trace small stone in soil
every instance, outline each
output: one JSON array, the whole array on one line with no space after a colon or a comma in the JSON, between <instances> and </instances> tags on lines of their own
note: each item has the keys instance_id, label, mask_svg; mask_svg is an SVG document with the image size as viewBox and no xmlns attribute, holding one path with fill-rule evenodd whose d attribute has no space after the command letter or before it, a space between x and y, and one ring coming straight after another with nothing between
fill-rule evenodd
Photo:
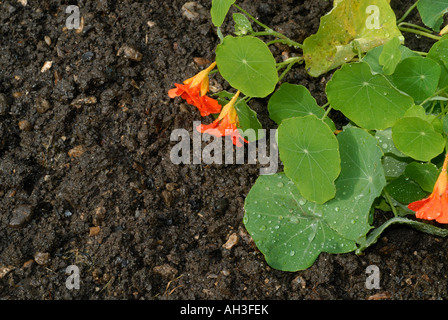
<instances>
[{"instance_id":1,"label":"small stone in soil","mask_svg":"<svg viewBox=\"0 0 448 320\"><path fill-rule=\"evenodd\" d=\"M28 205L20 205L14 209L13 213L8 225L11 227L15 228L19 228L24 226L31 218L32 214L32 206Z\"/></svg>"}]
</instances>

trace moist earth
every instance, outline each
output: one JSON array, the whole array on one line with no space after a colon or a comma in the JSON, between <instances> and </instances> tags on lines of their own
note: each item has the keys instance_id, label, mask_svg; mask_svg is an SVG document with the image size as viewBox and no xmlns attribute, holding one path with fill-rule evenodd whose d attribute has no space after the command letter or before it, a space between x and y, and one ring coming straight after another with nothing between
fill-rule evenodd
<instances>
[{"instance_id":1,"label":"moist earth","mask_svg":"<svg viewBox=\"0 0 448 320\"><path fill-rule=\"evenodd\" d=\"M443 299L447 297L447 240L425 234L406 227L395 226L386 231L377 243L358 256L353 253L336 255L321 254L312 267L301 272L282 272L269 267L243 226L244 199L259 175L261 164L208 165L204 164L176 165L170 161L170 151L177 142L169 140L172 130L182 128L193 134L193 122L202 120L198 110L178 98L170 99L166 93L174 84L194 75L214 59L214 49L220 41L209 17L210 1L200 0L186 11L185 0L149 1L102 0L68 1L7 0L0 3L0 299L205 299ZM244 0L237 3L270 27L299 42L317 31L320 17L331 10L332 0L280 0L254 1ZM297 66L282 80L306 86L320 105L326 104L325 85L331 77L331 72L317 78L310 77L301 66ZM268 117L266 99L253 99L249 105L257 111L264 128L275 129L275 124ZM67 5L78 5L82 19L80 29L67 29ZM406 44L414 50L427 51L433 41L405 34ZM368 289L366 268L371 265L377 266L380 273L380 288ZM80 288L71 289L66 286L68 266L77 266L80 277ZM232 89L218 74L210 77L213 90ZM279 45L270 47L276 57L295 55L295 50ZM411 5L406 1L391 1L398 17ZM339 127L347 122L342 115L332 111L330 115ZM232 34L233 24L228 16L222 30L224 34ZM376 222L380 223L390 217L390 213L376 212ZM407 21L421 23L418 14L414 12ZM214 119L210 116L204 122L209 123Z\"/></svg>"}]
</instances>

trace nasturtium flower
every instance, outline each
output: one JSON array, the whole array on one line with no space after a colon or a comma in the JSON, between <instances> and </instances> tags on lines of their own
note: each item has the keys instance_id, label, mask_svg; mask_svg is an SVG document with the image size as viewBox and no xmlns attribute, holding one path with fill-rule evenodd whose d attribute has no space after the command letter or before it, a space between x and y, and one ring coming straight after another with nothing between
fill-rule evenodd
<instances>
[{"instance_id":1,"label":"nasturtium flower","mask_svg":"<svg viewBox=\"0 0 448 320\"><path fill-rule=\"evenodd\" d=\"M435 220L440 223L448 223L448 191L447 187L448 183L447 167L448 159L448 153L445 158L441 172L434 186L433 192L426 198L418 201L413 202L408 205L408 208L416 212L416 217L420 219Z\"/></svg>"},{"instance_id":2,"label":"nasturtium flower","mask_svg":"<svg viewBox=\"0 0 448 320\"><path fill-rule=\"evenodd\" d=\"M237 112L234 106L238 98L240 91L238 91L231 100L223 108L217 119L208 125L201 124L196 128L199 132L203 133L207 133L216 136L214 137L230 136L233 142L233 144L239 147L243 146L243 142L249 142L243 138L239 132L238 128L239 122Z\"/></svg>"},{"instance_id":3,"label":"nasturtium flower","mask_svg":"<svg viewBox=\"0 0 448 320\"><path fill-rule=\"evenodd\" d=\"M181 84L175 83L175 88L169 90L168 94L170 98L174 98L178 96L186 100L187 103L195 106L199 109L201 116L206 116L210 114L215 114L221 112L221 106L218 101L205 95L209 90L209 79L208 74L213 70L216 65L216 61L207 68L200 72L194 76L186 80Z\"/></svg>"}]
</instances>

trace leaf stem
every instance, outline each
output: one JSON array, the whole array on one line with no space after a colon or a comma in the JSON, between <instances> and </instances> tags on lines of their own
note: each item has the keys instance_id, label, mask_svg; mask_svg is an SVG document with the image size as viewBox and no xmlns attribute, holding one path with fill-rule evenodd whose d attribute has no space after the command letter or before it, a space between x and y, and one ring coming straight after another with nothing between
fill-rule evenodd
<instances>
[{"instance_id":1,"label":"leaf stem","mask_svg":"<svg viewBox=\"0 0 448 320\"><path fill-rule=\"evenodd\" d=\"M433 98L439 95L448 89L448 86L445 87L439 90L432 95L426 99L421 103L420 102L420 106L422 106Z\"/></svg>"},{"instance_id":2,"label":"leaf stem","mask_svg":"<svg viewBox=\"0 0 448 320\"><path fill-rule=\"evenodd\" d=\"M234 3L233 6L249 17L252 20L264 29L265 31L256 32L252 32L251 35L254 36L273 36L279 38L279 40L274 40L268 43L268 45L278 42L280 42L288 45L289 46L297 48L302 48L303 46L302 44L292 40L280 33L275 31L267 26L251 15L246 11Z\"/></svg>"},{"instance_id":3,"label":"leaf stem","mask_svg":"<svg viewBox=\"0 0 448 320\"><path fill-rule=\"evenodd\" d=\"M405 28L407 27L398 26L399 30L402 31L412 33L436 40L440 40L441 38L442 37L438 36L425 32L421 30L417 30L410 28Z\"/></svg>"},{"instance_id":4,"label":"leaf stem","mask_svg":"<svg viewBox=\"0 0 448 320\"><path fill-rule=\"evenodd\" d=\"M251 35L254 36L273 36L279 38L278 40L274 40L268 43L268 45L277 42L281 42L288 45L289 46L297 48L301 48L304 46L303 45L288 38L284 35L271 29L266 29L268 30L257 32L252 32Z\"/></svg>"},{"instance_id":5,"label":"leaf stem","mask_svg":"<svg viewBox=\"0 0 448 320\"><path fill-rule=\"evenodd\" d=\"M388 192L384 189L383 193L385 197L391 208L395 218L396 216L397 218L398 214L394 205L390 196Z\"/></svg>"},{"instance_id":6,"label":"leaf stem","mask_svg":"<svg viewBox=\"0 0 448 320\"><path fill-rule=\"evenodd\" d=\"M398 24L404 21L408 16L416 7L419 1L417 0L403 15L397 22L397 24Z\"/></svg>"},{"instance_id":7,"label":"leaf stem","mask_svg":"<svg viewBox=\"0 0 448 320\"><path fill-rule=\"evenodd\" d=\"M328 115L332 109L331 105L328 103L324 105L323 108L327 106L327 105L329 106L322 117L321 119L323 122Z\"/></svg>"},{"instance_id":8,"label":"leaf stem","mask_svg":"<svg viewBox=\"0 0 448 320\"><path fill-rule=\"evenodd\" d=\"M280 68L286 63L288 63L286 68L279 77L279 82L281 81L286 74L290 71L294 64L299 63L300 63L304 60L303 57L294 57L290 58L281 63L277 64L277 66L281 65Z\"/></svg>"},{"instance_id":9,"label":"leaf stem","mask_svg":"<svg viewBox=\"0 0 448 320\"><path fill-rule=\"evenodd\" d=\"M431 30L418 25L406 22L402 22L397 25L399 27L403 26L407 27L411 27L417 29L418 29L424 32L430 33L434 32Z\"/></svg>"},{"instance_id":10,"label":"leaf stem","mask_svg":"<svg viewBox=\"0 0 448 320\"><path fill-rule=\"evenodd\" d=\"M267 30L270 29L270 28L262 23L254 17L251 15L246 11L237 5L235 4L233 4L233 6L242 12L246 15L256 23L263 28Z\"/></svg>"}]
</instances>

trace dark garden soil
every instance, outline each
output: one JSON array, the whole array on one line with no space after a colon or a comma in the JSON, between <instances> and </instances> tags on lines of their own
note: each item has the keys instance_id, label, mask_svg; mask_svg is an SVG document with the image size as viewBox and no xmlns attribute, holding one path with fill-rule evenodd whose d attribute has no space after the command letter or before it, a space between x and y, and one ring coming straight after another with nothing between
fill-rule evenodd
<instances>
[{"instance_id":1,"label":"dark garden soil","mask_svg":"<svg viewBox=\"0 0 448 320\"><path fill-rule=\"evenodd\" d=\"M214 59L214 50L219 41L208 13L210 0L198 0L204 8L194 7L194 13L185 14L182 8L186 0L140 0L28 1L25 7L18 0L5 0L0 2L0 299L343 299L442 299L448 297L447 265L448 261L448 240L427 235L406 227L391 227L378 242L359 257L353 253L340 255L321 254L314 265L307 270L293 273L270 269L243 226L243 205L245 197L258 176L261 165L175 165L170 160L170 150L177 142L170 142L171 132L178 127L193 132L193 121L201 120L198 110L184 103L180 98L170 99L166 94L173 84L193 75ZM332 0L245 0L238 3L266 24L299 42L317 31L320 17L331 9ZM316 78L309 77L302 66L297 66L283 80L306 86L321 105L326 102L324 88L332 73ZM79 6L85 24L80 32L64 28L69 14L64 11L71 3ZM275 128L266 111L267 100L255 99L250 102L265 128ZM380 270L380 289L366 289L366 267L375 264ZM70 291L66 286L66 268L75 264L79 269L81 287ZM408 47L427 51L432 42L405 33ZM412 1L392 0L392 6L399 17ZM211 85L215 88L231 89L219 76L213 75ZM272 47L275 57L295 53L282 46ZM228 19L222 33L230 34L234 26ZM344 118L333 112L332 117L340 127L344 123ZM376 213L378 223L391 216L387 213ZM238 242L223 248L231 235ZM46 61L53 61L50 70L41 70ZM408 21L419 22L418 14L412 14Z\"/></svg>"}]
</instances>

